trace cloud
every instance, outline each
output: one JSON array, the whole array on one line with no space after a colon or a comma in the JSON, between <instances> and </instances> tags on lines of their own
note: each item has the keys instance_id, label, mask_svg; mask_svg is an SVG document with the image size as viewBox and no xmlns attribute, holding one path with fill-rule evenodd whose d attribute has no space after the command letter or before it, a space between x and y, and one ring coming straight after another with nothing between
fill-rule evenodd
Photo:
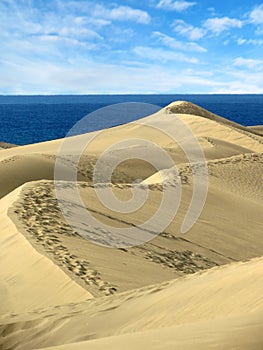
<instances>
[{"instance_id":1,"label":"cloud","mask_svg":"<svg viewBox=\"0 0 263 350\"><path fill-rule=\"evenodd\" d=\"M257 46L262 46L263 44L263 39L250 39L238 38L237 40L237 44L240 46L245 44L249 44Z\"/></svg>"},{"instance_id":2,"label":"cloud","mask_svg":"<svg viewBox=\"0 0 263 350\"><path fill-rule=\"evenodd\" d=\"M78 16L74 18L74 23L81 25L92 25L94 29L94 27L98 28L102 28L102 27L110 25L112 22L109 20L98 18L94 18L86 16Z\"/></svg>"},{"instance_id":3,"label":"cloud","mask_svg":"<svg viewBox=\"0 0 263 350\"><path fill-rule=\"evenodd\" d=\"M249 69L260 68L258 69L263 68L263 60L255 59L246 59L241 57L237 57L239 58L234 59L233 64L234 66L241 67L243 66L249 68Z\"/></svg>"},{"instance_id":4,"label":"cloud","mask_svg":"<svg viewBox=\"0 0 263 350\"><path fill-rule=\"evenodd\" d=\"M145 59L141 66L137 65L121 64L119 61L114 64L104 64L81 58L80 60L76 59L74 65L54 63L49 63L46 61L31 62L33 61L21 59L12 64L10 61L5 62L1 62L0 69L1 78L0 87L0 93L17 94L57 94L62 93L75 94L128 93L132 94L141 93L263 93L263 74L260 72L253 72L242 70L235 70L233 67L227 72L224 66L221 71L208 72L204 71L198 71L198 65L192 69L183 69L181 65L173 64L163 64L149 63L145 64Z\"/></svg>"},{"instance_id":5,"label":"cloud","mask_svg":"<svg viewBox=\"0 0 263 350\"><path fill-rule=\"evenodd\" d=\"M179 91L189 92L187 85L193 80L193 85L198 87L198 84L203 80L200 73L199 79L197 72L191 73L186 72L176 66L168 68L164 65L152 64L148 64L142 67L127 66L119 63L113 64L104 64L88 61L82 61L78 62L73 66L52 64L42 61L33 64L29 61L22 60L17 64L9 67L13 74L10 87L10 71L0 65L1 82L0 89L0 93L8 92L14 94L57 94L62 92L67 93L81 94L120 93L161 93Z\"/></svg>"},{"instance_id":6,"label":"cloud","mask_svg":"<svg viewBox=\"0 0 263 350\"><path fill-rule=\"evenodd\" d=\"M49 51L50 57L54 53L56 49L60 52L59 56L63 56L63 52L66 50L70 50L70 51L78 49L78 54L82 51L95 51L102 48L106 48L106 44L100 44L89 42L82 41L74 38L59 36L61 35L40 35L36 36L34 41L31 41L31 52L36 51L35 50L36 45L41 52L41 49L46 46L46 50ZM24 52L28 54L30 53L30 51L25 50ZM25 42L21 42L22 45Z\"/></svg>"},{"instance_id":7,"label":"cloud","mask_svg":"<svg viewBox=\"0 0 263 350\"><path fill-rule=\"evenodd\" d=\"M96 32L90 29L85 28L81 27L76 27L73 26L69 27L63 27L58 30L58 35L64 37L76 38L76 37L84 39L96 39L101 40L103 39L101 35L100 35Z\"/></svg>"},{"instance_id":8,"label":"cloud","mask_svg":"<svg viewBox=\"0 0 263 350\"><path fill-rule=\"evenodd\" d=\"M139 9L121 5L113 4L108 2L109 5L105 5L96 1L87 0L83 1L77 1L53 0L56 7L57 5L60 13L78 13L82 17L95 18L102 22L102 25L104 20L129 21L146 24L150 23L150 15L145 11Z\"/></svg>"},{"instance_id":9,"label":"cloud","mask_svg":"<svg viewBox=\"0 0 263 350\"><path fill-rule=\"evenodd\" d=\"M190 40L194 40L193 41L201 39L205 34L207 32L202 28L195 27L190 24L187 24L184 20L178 19L179 20L174 20L171 26L175 32L180 34L181 35L186 37Z\"/></svg>"},{"instance_id":10,"label":"cloud","mask_svg":"<svg viewBox=\"0 0 263 350\"><path fill-rule=\"evenodd\" d=\"M216 16L216 11L214 7L210 7L206 9L208 10L206 11L211 12L209 13L213 16Z\"/></svg>"},{"instance_id":11,"label":"cloud","mask_svg":"<svg viewBox=\"0 0 263 350\"><path fill-rule=\"evenodd\" d=\"M243 22L237 19L226 17L213 17L215 18L210 18L205 21L201 27L195 27L192 25L187 23L181 19L177 19L172 22L171 26L173 31L189 39L190 40L195 41L200 39L206 36L209 32L218 35L225 31L226 31L232 28L240 28L243 26Z\"/></svg>"},{"instance_id":12,"label":"cloud","mask_svg":"<svg viewBox=\"0 0 263 350\"><path fill-rule=\"evenodd\" d=\"M115 27L117 28L113 28L111 33L112 33L110 40L110 42L119 43L123 43L128 42L133 36L134 38L135 32L130 28L126 29Z\"/></svg>"},{"instance_id":13,"label":"cloud","mask_svg":"<svg viewBox=\"0 0 263 350\"><path fill-rule=\"evenodd\" d=\"M263 78L263 72L261 71L253 70L253 71L245 69L236 69L232 65L229 70L226 68L224 76L223 75L224 83L219 87L215 88L210 92L214 93L235 94L246 94L251 93L258 94L262 94L263 90L263 83L262 85Z\"/></svg>"},{"instance_id":14,"label":"cloud","mask_svg":"<svg viewBox=\"0 0 263 350\"><path fill-rule=\"evenodd\" d=\"M257 27L256 33L257 35L261 35L263 32L263 4L260 5L256 7L250 12L249 17L249 22Z\"/></svg>"},{"instance_id":15,"label":"cloud","mask_svg":"<svg viewBox=\"0 0 263 350\"><path fill-rule=\"evenodd\" d=\"M196 5L196 2L182 1L163 0L160 0L156 7L160 9L164 9L166 10L173 11L182 12L195 5Z\"/></svg>"},{"instance_id":16,"label":"cloud","mask_svg":"<svg viewBox=\"0 0 263 350\"><path fill-rule=\"evenodd\" d=\"M145 11L139 9L135 9L128 6L120 6L112 8L108 8L102 5L96 5L93 14L97 17L120 21L131 21L143 24L147 24L150 23L151 19L150 15Z\"/></svg>"},{"instance_id":17,"label":"cloud","mask_svg":"<svg viewBox=\"0 0 263 350\"><path fill-rule=\"evenodd\" d=\"M217 87L216 87L210 92L213 94L262 94L263 88L260 86L247 81L245 84L244 81L232 81L224 84L221 84L225 86Z\"/></svg>"},{"instance_id":18,"label":"cloud","mask_svg":"<svg viewBox=\"0 0 263 350\"><path fill-rule=\"evenodd\" d=\"M160 32L153 32L152 35L155 38L160 42L166 46L170 48L179 50L183 51L202 52L206 52L207 50L201 46L195 43L190 42L186 42L178 41L174 38L170 36L164 34Z\"/></svg>"},{"instance_id":19,"label":"cloud","mask_svg":"<svg viewBox=\"0 0 263 350\"><path fill-rule=\"evenodd\" d=\"M216 34L217 35L223 32L232 28L241 28L243 24L243 22L239 20L234 18L224 17L218 18L220 17L214 17L216 18L211 18L205 21L203 25L204 28Z\"/></svg>"},{"instance_id":20,"label":"cloud","mask_svg":"<svg viewBox=\"0 0 263 350\"><path fill-rule=\"evenodd\" d=\"M6 8L2 9L6 16L3 16L1 26L9 29L10 38L13 37L27 38L28 40L31 36L40 35L52 35L70 38L88 40L95 40L93 39L101 40L102 36L94 30L94 23L88 25L87 19L70 12L62 15L57 14L55 11L46 11L41 8L36 7L33 9L21 6L16 12ZM19 16L16 15L19 11Z\"/></svg>"},{"instance_id":21,"label":"cloud","mask_svg":"<svg viewBox=\"0 0 263 350\"><path fill-rule=\"evenodd\" d=\"M257 25L263 25L263 4L261 4L253 9L249 15L250 22Z\"/></svg>"},{"instance_id":22,"label":"cloud","mask_svg":"<svg viewBox=\"0 0 263 350\"><path fill-rule=\"evenodd\" d=\"M138 46L133 49L133 52L140 57L154 61L168 62L169 61L179 61L196 64L199 61L195 58L189 57L185 55L182 53L169 50L167 50L159 48L155 48L143 46Z\"/></svg>"},{"instance_id":23,"label":"cloud","mask_svg":"<svg viewBox=\"0 0 263 350\"><path fill-rule=\"evenodd\" d=\"M239 38L237 40L237 44L241 46L242 45L247 43L249 41L247 39Z\"/></svg>"}]
</instances>

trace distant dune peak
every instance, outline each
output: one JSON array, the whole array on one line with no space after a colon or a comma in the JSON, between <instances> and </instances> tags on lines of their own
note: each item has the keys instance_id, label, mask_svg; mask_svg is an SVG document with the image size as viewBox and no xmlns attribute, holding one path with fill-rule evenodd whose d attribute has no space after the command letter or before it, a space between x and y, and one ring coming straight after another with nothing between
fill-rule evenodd
<instances>
[{"instance_id":1,"label":"distant dune peak","mask_svg":"<svg viewBox=\"0 0 263 350\"><path fill-rule=\"evenodd\" d=\"M166 110L172 113L187 114L188 114L205 117L211 119L215 119L213 118L218 116L217 115L195 104L191 102L180 100L178 101L173 102L166 107Z\"/></svg>"},{"instance_id":2,"label":"distant dune peak","mask_svg":"<svg viewBox=\"0 0 263 350\"><path fill-rule=\"evenodd\" d=\"M0 142L0 148L6 149L16 147L17 145L4 142Z\"/></svg>"},{"instance_id":3,"label":"distant dune peak","mask_svg":"<svg viewBox=\"0 0 263 350\"><path fill-rule=\"evenodd\" d=\"M262 131L258 128L249 128L225 118L218 115L195 104L191 102L178 100L169 104L165 109L168 113L181 114L192 115L201 117L209 119L214 121L218 123L226 125L232 128L238 129L250 137L255 138L262 144Z\"/></svg>"}]
</instances>

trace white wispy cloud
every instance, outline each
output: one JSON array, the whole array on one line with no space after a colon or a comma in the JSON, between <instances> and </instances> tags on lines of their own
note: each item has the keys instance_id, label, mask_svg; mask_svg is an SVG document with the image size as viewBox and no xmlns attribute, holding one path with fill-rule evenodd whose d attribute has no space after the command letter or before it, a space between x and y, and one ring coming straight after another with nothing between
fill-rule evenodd
<instances>
[{"instance_id":1,"label":"white wispy cloud","mask_svg":"<svg viewBox=\"0 0 263 350\"><path fill-rule=\"evenodd\" d=\"M118 6L111 8L107 8L106 6L97 4L92 12L97 17L104 18L112 20L121 21L131 21L143 24L147 24L150 23L151 19L150 15L145 11L139 9L135 9L128 6Z\"/></svg>"},{"instance_id":2,"label":"white wispy cloud","mask_svg":"<svg viewBox=\"0 0 263 350\"><path fill-rule=\"evenodd\" d=\"M254 32L258 35L262 35L263 33L263 4L261 4L253 9L249 14L248 17L249 17L248 22L256 26L256 32Z\"/></svg>"},{"instance_id":3,"label":"white wispy cloud","mask_svg":"<svg viewBox=\"0 0 263 350\"><path fill-rule=\"evenodd\" d=\"M203 47L195 43L191 42L185 42L179 41L172 37L157 31L152 33L152 36L155 38L164 45L170 48L183 51L202 52L206 52L207 50Z\"/></svg>"},{"instance_id":4,"label":"white wispy cloud","mask_svg":"<svg viewBox=\"0 0 263 350\"><path fill-rule=\"evenodd\" d=\"M244 23L240 20L234 18L224 17L218 18L220 17L213 17L213 18L206 19L200 27L195 27L192 25L187 23L181 19L177 19L172 22L171 27L173 31L189 39L189 40L196 41L201 39L208 35L218 35L225 31L227 31L233 28L241 28Z\"/></svg>"},{"instance_id":5,"label":"white wispy cloud","mask_svg":"<svg viewBox=\"0 0 263 350\"><path fill-rule=\"evenodd\" d=\"M237 38L237 44L241 46L241 45L249 43L248 42L248 40L243 38Z\"/></svg>"},{"instance_id":6,"label":"white wispy cloud","mask_svg":"<svg viewBox=\"0 0 263 350\"><path fill-rule=\"evenodd\" d=\"M103 39L102 36L93 30L81 27L73 26L69 27L62 27L57 30L58 35L65 37L76 38L76 37L84 39L97 39L101 40Z\"/></svg>"},{"instance_id":7,"label":"white wispy cloud","mask_svg":"<svg viewBox=\"0 0 263 350\"><path fill-rule=\"evenodd\" d=\"M159 9L163 9L167 10L172 11L182 12L195 5L196 5L196 2L182 1L163 0L160 0L156 7Z\"/></svg>"},{"instance_id":8,"label":"white wispy cloud","mask_svg":"<svg viewBox=\"0 0 263 350\"><path fill-rule=\"evenodd\" d=\"M124 29L116 27L112 29L112 34L110 40L110 42L119 43L124 43L128 41L132 38L134 37L135 33L131 28Z\"/></svg>"},{"instance_id":9,"label":"white wispy cloud","mask_svg":"<svg viewBox=\"0 0 263 350\"><path fill-rule=\"evenodd\" d=\"M238 38L237 40L237 44L241 46L242 45L246 44L249 45L262 46L263 44L263 39L252 39Z\"/></svg>"},{"instance_id":10,"label":"white wispy cloud","mask_svg":"<svg viewBox=\"0 0 263 350\"><path fill-rule=\"evenodd\" d=\"M233 18L225 17L217 17L213 18L210 18L205 21L203 25L204 28L208 30L217 35L232 28L240 28L243 26L243 22L241 20Z\"/></svg>"},{"instance_id":11,"label":"white wispy cloud","mask_svg":"<svg viewBox=\"0 0 263 350\"><path fill-rule=\"evenodd\" d=\"M233 64L234 66L241 67L243 66L248 68L251 69L257 68L259 69L263 68L263 60L259 59L253 59L249 58L249 59L241 57L236 57L238 58L234 59Z\"/></svg>"},{"instance_id":12,"label":"white wispy cloud","mask_svg":"<svg viewBox=\"0 0 263 350\"><path fill-rule=\"evenodd\" d=\"M36 44L41 51L44 46L49 52L51 57L56 49L60 52L60 56L63 56L63 51L68 50L73 51L71 50L77 49L85 51L95 51L99 49L108 47L104 44L100 44L89 42L83 41L73 38L57 35L40 35L35 38L35 41L31 40L31 51L35 50ZM26 50L23 52L28 54L31 52ZM25 40L21 44L25 44Z\"/></svg>"},{"instance_id":13,"label":"white wispy cloud","mask_svg":"<svg viewBox=\"0 0 263 350\"><path fill-rule=\"evenodd\" d=\"M189 24L187 24L184 20L178 19L179 20L174 20L171 26L173 28L174 32L178 33L183 36L189 39L189 40L193 40L193 41L201 39L206 33L207 32L203 29L205 28L194 27L193 25Z\"/></svg>"},{"instance_id":14,"label":"white wispy cloud","mask_svg":"<svg viewBox=\"0 0 263 350\"><path fill-rule=\"evenodd\" d=\"M91 26L99 29L101 28L109 25L112 23L111 20L101 19L103 18L98 18L87 16L78 16L78 15L74 18L73 22L80 25Z\"/></svg>"},{"instance_id":15,"label":"white wispy cloud","mask_svg":"<svg viewBox=\"0 0 263 350\"><path fill-rule=\"evenodd\" d=\"M234 81L226 82L218 86L214 86L211 91L211 94L261 94L262 92L262 86L259 85L255 83L251 83L251 81L237 80L238 81Z\"/></svg>"},{"instance_id":16,"label":"white wispy cloud","mask_svg":"<svg viewBox=\"0 0 263 350\"><path fill-rule=\"evenodd\" d=\"M210 92L214 93L235 94L242 94L255 93L262 94L263 88L263 83L262 85L263 77L263 70L259 71L255 70L252 71L246 67L241 70L238 66L235 70L235 66L231 66L229 70L226 71L227 75L224 76L224 84L215 88Z\"/></svg>"},{"instance_id":17,"label":"white wispy cloud","mask_svg":"<svg viewBox=\"0 0 263 350\"><path fill-rule=\"evenodd\" d=\"M55 3L58 8L60 13L65 13L72 12L81 14L82 17L86 16L100 20L103 25L103 20L130 21L146 24L150 23L150 16L147 11L146 11L128 6L118 5L113 2L108 2L106 6L103 2L87 0L85 1L73 1L56 0Z\"/></svg>"},{"instance_id":18,"label":"white wispy cloud","mask_svg":"<svg viewBox=\"0 0 263 350\"><path fill-rule=\"evenodd\" d=\"M216 15L216 11L214 7L208 7L207 10L211 15L215 17Z\"/></svg>"},{"instance_id":19,"label":"white wispy cloud","mask_svg":"<svg viewBox=\"0 0 263 350\"><path fill-rule=\"evenodd\" d=\"M34 62L22 59L13 63L7 60L5 67L1 62L0 68L1 80L0 93L23 94L57 94L62 92L67 93L95 94L106 93L170 93L176 91L184 93L262 93L263 89L263 73L259 72L252 73L246 70L235 70L232 66L227 76L223 75L219 78L225 68L220 71L215 71L214 73L198 70L198 66L193 69L183 69L181 66L160 64L145 62L140 66L139 61L134 66L120 64L119 62L115 64L103 64L81 58L79 61L77 58L73 65L49 63L45 61Z\"/></svg>"},{"instance_id":20,"label":"white wispy cloud","mask_svg":"<svg viewBox=\"0 0 263 350\"><path fill-rule=\"evenodd\" d=\"M36 9L31 13L26 7L22 7L15 12L3 8L4 13L8 14L8 16L3 16L0 27L4 27L9 29L10 38L13 37L29 37L33 35L51 35L79 39L97 39L101 40L102 38L100 34L94 30L94 22L90 27L85 19L70 13L67 13L61 16L54 12L45 12L41 13L41 9ZM19 11L20 15L16 16Z\"/></svg>"},{"instance_id":21,"label":"white wispy cloud","mask_svg":"<svg viewBox=\"0 0 263 350\"><path fill-rule=\"evenodd\" d=\"M249 18L251 22L257 25L263 25L263 4L261 4L253 9L250 13Z\"/></svg>"},{"instance_id":22,"label":"white wispy cloud","mask_svg":"<svg viewBox=\"0 0 263 350\"><path fill-rule=\"evenodd\" d=\"M142 67L137 67L125 66L121 64L101 64L89 61L76 61L74 66L69 66L53 64L49 64L45 61L41 61L34 63L22 59L18 64L13 65L9 64L14 73L13 78L10 85L9 71L0 66L1 82L0 92L4 94L5 88L12 94L30 94L34 93L45 94L55 94L65 90L68 93L85 93L89 94L98 93L156 93L173 91L180 88L187 92L187 84L192 81L198 92L198 84L202 82L209 86L209 81L202 77L202 71L199 75L196 70L189 72L179 69L174 64L174 68L168 68L164 65L152 64L148 64ZM210 84L215 85L217 84L211 80Z\"/></svg>"},{"instance_id":23,"label":"white wispy cloud","mask_svg":"<svg viewBox=\"0 0 263 350\"><path fill-rule=\"evenodd\" d=\"M146 58L151 60L154 61L168 62L169 61L178 61L196 64L198 61L196 58L187 56L181 52L177 52L160 48L155 48L144 46L138 46L133 49L133 52L144 59Z\"/></svg>"}]
</instances>

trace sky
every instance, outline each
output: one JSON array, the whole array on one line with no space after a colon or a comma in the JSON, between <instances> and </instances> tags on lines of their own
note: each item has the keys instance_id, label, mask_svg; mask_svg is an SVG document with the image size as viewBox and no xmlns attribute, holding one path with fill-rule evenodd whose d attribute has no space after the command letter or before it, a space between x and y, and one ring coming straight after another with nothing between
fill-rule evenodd
<instances>
[{"instance_id":1,"label":"sky","mask_svg":"<svg viewBox=\"0 0 263 350\"><path fill-rule=\"evenodd\" d=\"M144 0L101 1L95 0L0 0L0 94L168 94L259 93L263 93L263 2L251 0L204 1Z\"/></svg>"}]
</instances>

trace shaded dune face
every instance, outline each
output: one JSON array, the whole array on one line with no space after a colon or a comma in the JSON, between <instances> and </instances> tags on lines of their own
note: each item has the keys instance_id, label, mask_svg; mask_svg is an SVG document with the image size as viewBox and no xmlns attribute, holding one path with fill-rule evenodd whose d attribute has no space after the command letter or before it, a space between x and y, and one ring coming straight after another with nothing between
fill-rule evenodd
<instances>
[{"instance_id":1,"label":"shaded dune face","mask_svg":"<svg viewBox=\"0 0 263 350\"><path fill-rule=\"evenodd\" d=\"M1 182L5 186L1 186L0 192L0 196L3 197L21 185L27 182L36 180L47 179L53 179L54 175L54 164L47 159L41 156L36 156L31 154L27 156L21 155L10 157L6 159L1 162L0 173Z\"/></svg>"},{"instance_id":2,"label":"shaded dune face","mask_svg":"<svg viewBox=\"0 0 263 350\"><path fill-rule=\"evenodd\" d=\"M17 145L4 142L0 142L0 149L7 149L12 148L17 146Z\"/></svg>"},{"instance_id":3,"label":"shaded dune face","mask_svg":"<svg viewBox=\"0 0 263 350\"><path fill-rule=\"evenodd\" d=\"M263 136L263 126L261 125L257 125L259 126L252 126L248 127L250 131L255 132L258 134L258 135Z\"/></svg>"},{"instance_id":4,"label":"shaded dune face","mask_svg":"<svg viewBox=\"0 0 263 350\"><path fill-rule=\"evenodd\" d=\"M0 163L0 174L1 184L3 184L0 189L0 198L3 197L18 187L28 182L32 181L45 179L50 180L54 180L54 175L55 157L51 156L30 154L26 155L19 154L5 159ZM63 173L63 179L67 181L67 175L68 169L67 164L63 165L60 165L61 169L61 173ZM84 179L84 178L80 173L79 178L80 181Z\"/></svg>"},{"instance_id":5,"label":"shaded dune face","mask_svg":"<svg viewBox=\"0 0 263 350\"><path fill-rule=\"evenodd\" d=\"M139 121L93 133L94 138L84 150L75 169L75 161L78 154L78 144L85 140L85 135L72 137L68 155L60 156L58 176L53 175L62 139L31 145L12 148L0 144L0 238L0 291L2 300L0 307L0 349L7 350L59 349L63 350L106 349L198 349L262 349L263 339L262 256L263 251L262 228L263 198L262 178L263 168L263 143L259 127L247 128L227 120L189 102L177 101L155 114ZM208 191L200 216L186 234L181 229L191 203L198 169L205 164L191 165L187 156L178 144L161 129L163 125L170 131L177 125L177 118L191 130L195 142L178 128L175 136L190 146L192 154L197 156L196 141L204 154L208 176L201 179L208 182ZM140 228L142 235L149 234L151 239L129 246L119 246L120 241L157 213L167 188L173 192L169 205L155 220L168 222L162 230L155 232L153 226ZM145 202L133 211L118 210L108 204L109 188L124 208L134 198L134 187L147 195ZM76 186L82 206L76 197L66 190ZM57 189L62 189L67 195L59 202ZM159 155L155 146L160 147L169 158ZM179 201L178 208L169 222L171 208L175 208ZM160 127L155 129L146 125L150 120ZM77 184L72 183L72 170L76 171ZM119 237L112 234L117 227L123 235ZM94 178L99 161L102 168ZM112 168L112 172L108 178L105 171ZM175 191L180 187L181 193Z\"/></svg>"}]
</instances>

